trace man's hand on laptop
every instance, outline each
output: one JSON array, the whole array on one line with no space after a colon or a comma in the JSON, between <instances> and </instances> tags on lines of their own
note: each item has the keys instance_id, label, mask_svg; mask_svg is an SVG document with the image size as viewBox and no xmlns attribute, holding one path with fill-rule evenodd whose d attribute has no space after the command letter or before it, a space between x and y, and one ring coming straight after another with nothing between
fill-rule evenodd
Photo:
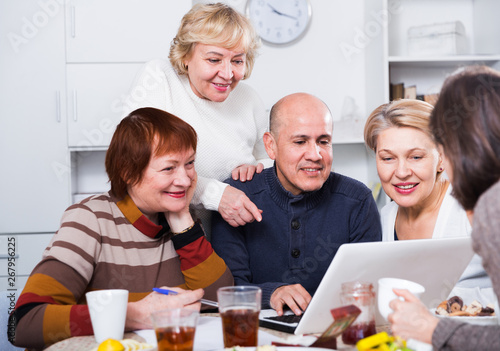
<instances>
[{"instance_id":1,"label":"man's hand on laptop","mask_svg":"<svg viewBox=\"0 0 500 351\"><path fill-rule=\"evenodd\" d=\"M292 285L288 285L282 286L276 289L271 296L270 303L271 307L276 310L277 314L281 316L283 313L283 308L286 304L294 313L294 314L299 315L305 310L311 300L311 295L299 284Z\"/></svg>"}]
</instances>

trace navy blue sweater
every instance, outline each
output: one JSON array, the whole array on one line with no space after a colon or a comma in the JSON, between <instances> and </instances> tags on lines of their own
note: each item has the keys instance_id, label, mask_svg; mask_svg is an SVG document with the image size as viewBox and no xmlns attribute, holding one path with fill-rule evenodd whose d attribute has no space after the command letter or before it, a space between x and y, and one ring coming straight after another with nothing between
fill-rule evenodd
<instances>
[{"instance_id":1,"label":"navy blue sweater","mask_svg":"<svg viewBox=\"0 0 500 351\"><path fill-rule=\"evenodd\" d=\"M300 283L309 293L313 295L337 250L344 243L381 240L381 226L378 210L370 190L362 183L351 178L332 172L320 190L295 196L283 188L276 175L275 167L271 167L254 176L253 181L241 182L228 179L229 184L243 191L263 212L261 222L255 222L235 228L226 223L218 213L214 213L212 225L212 245L218 255L222 257L233 274L236 285L256 285L261 287L263 291L262 300L263 308L269 307L270 296L276 288L284 285Z\"/></svg>"}]
</instances>

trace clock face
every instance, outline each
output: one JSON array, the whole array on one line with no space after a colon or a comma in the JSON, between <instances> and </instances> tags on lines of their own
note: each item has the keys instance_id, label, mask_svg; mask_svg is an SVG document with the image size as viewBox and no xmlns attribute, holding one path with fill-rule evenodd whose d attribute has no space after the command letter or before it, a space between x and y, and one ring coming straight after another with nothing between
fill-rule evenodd
<instances>
[{"instance_id":1,"label":"clock face","mask_svg":"<svg viewBox=\"0 0 500 351\"><path fill-rule=\"evenodd\" d=\"M304 35L309 25L311 16L311 8L309 0L248 0L246 12L253 24L256 31L263 41L269 43L278 45L291 43L297 40Z\"/></svg>"}]
</instances>

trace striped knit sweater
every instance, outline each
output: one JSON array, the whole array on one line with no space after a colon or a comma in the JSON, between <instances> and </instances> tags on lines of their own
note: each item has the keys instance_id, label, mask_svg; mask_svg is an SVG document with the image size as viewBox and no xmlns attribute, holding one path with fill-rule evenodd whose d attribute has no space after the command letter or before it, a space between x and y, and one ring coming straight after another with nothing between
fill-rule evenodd
<instances>
[{"instance_id":1,"label":"striped knit sweater","mask_svg":"<svg viewBox=\"0 0 500 351\"><path fill-rule=\"evenodd\" d=\"M16 325L15 333L9 337L16 345L36 350L68 337L93 334L88 308L85 302L85 293L90 290L109 289L128 289L130 302L144 298L156 286L175 286L187 289L205 288L205 297L215 300L217 287L233 284L232 275L222 259L214 252L210 244L205 238L201 226L197 224L187 232L173 237L165 218L160 214L160 226L150 222L140 211L128 196L119 202L106 193L88 198L68 208L63 215L60 228L44 252L42 260L33 270L10 318L10 325Z\"/></svg>"}]
</instances>

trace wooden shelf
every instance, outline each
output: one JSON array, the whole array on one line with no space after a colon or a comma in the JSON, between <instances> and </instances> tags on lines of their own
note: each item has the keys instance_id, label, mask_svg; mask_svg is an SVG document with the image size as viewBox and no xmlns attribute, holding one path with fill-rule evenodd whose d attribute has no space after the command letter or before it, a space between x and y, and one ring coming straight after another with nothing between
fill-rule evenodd
<instances>
[{"instance_id":1,"label":"wooden shelf","mask_svg":"<svg viewBox=\"0 0 500 351\"><path fill-rule=\"evenodd\" d=\"M364 139L362 138L344 138L344 139L337 137L334 134L332 142L333 145L341 145L360 144L364 144Z\"/></svg>"},{"instance_id":2,"label":"wooden shelf","mask_svg":"<svg viewBox=\"0 0 500 351\"><path fill-rule=\"evenodd\" d=\"M108 147L106 146L71 146L68 148L70 152L88 152L103 151L107 151Z\"/></svg>"},{"instance_id":3,"label":"wooden shelf","mask_svg":"<svg viewBox=\"0 0 500 351\"><path fill-rule=\"evenodd\" d=\"M467 55L445 56L429 56L425 57L405 56L389 56L388 61L393 66L410 66L417 65L420 67L430 66L437 67L455 65L461 65L479 63L492 63L500 61L500 54L498 55Z\"/></svg>"}]
</instances>

